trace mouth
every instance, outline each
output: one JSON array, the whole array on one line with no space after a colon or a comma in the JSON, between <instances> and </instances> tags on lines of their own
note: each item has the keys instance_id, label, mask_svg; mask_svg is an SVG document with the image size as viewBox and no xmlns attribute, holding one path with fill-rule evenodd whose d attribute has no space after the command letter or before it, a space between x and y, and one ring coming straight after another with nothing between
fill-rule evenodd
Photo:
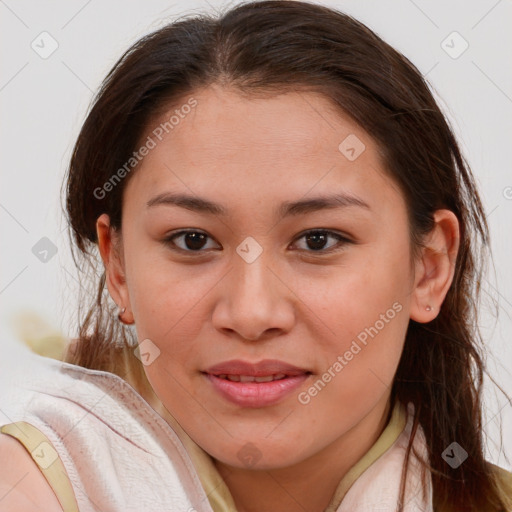
<instances>
[{"instance_id":1,"label":"mouth","mask_svg":"<svg viewBox=\"0 0 512 512\"><path fill-rule=\"evenodd\" d=\"M307 369L302 368L277 360L266 360L256 363L252 363L239 360L233 360L218 364L202 372L217 393L224 399L239 406L256 408L274 405L281 401L300 386L313 373Z\"/></svg>"},{"instance_id":2,"label":"mouth","mask_svg":"<svg viewBox=\"0 0 512 512\"><path fill-rule=\"evenodd\" d=\"M270 382L287 378L288 376L283 373L279 373L281 374L263 376L243 375L229 374L225 374L215 375L216 377L228 380L234 382L255 382L259 383L266 382Z\"/></svg>"}]
</instances>

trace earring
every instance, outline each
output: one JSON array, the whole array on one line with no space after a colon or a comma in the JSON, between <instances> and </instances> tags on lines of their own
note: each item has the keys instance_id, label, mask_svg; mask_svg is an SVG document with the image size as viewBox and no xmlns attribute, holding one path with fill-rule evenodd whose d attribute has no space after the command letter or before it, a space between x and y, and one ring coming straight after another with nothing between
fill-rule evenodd
<instances>
[{"instance_id":1,"label":"earring","mask_svg":"<svg viewBox=\"0 0 512 512\"><path fill-rule=\"evenodd\" d=\"M134 323L134 321L128 322L127 322L122 319L122 315L125 313L126 309L126 307L125 307L121 310L118 306L118 312L117 316L119 321L120 322L127 325L130 325Z\"/></svg>"},{"instance_id":2,"label":"earring","mask_svg":"<svg viewBox=\"0 0 512 512\"><path fill-rule=\"evenodd\" d=\"M428 312L432 311L433 308L431 307L433 306L427 305L425 309L427 310L425 311L430 311Z\"/></svg>"}]
</instances>

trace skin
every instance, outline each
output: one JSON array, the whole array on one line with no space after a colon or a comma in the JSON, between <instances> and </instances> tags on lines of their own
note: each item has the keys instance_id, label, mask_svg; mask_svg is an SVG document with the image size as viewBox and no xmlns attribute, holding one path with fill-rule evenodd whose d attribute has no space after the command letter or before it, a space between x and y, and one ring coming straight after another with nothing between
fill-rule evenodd
<instances>
[{"instance_id":1,"label":"skin","mask_svg":"<svg viewBox=\"0 0 512 512\"><path fill-rule=\"evenodd\" d=\"M63 510L56 496L39 468L23 445L16 439L7 434L0 433L0 460L10 462L0 464L0 512L20 511L27 512L62 512Z\"/></svg>"},{"instance_id":2,"label":"skin","mask_svg":"<svg viewBox=\"0 0 512 512\"><path fill-rule=\"evenodd\" d=\"M119 307L126 307L123 320L134 321L139 341L149 338L161 352L144 370L158 398L199 446L212 456L240 511L323 511L340 480L376 441L389 420L391 387L402 350L409 319L424 323L434 319L453 279L454 264L458 248L458 222L452 211L437 210L434 227L419 258L412 261L405 201L400 189L384 170L377 145L365 131L318 94L293 92L267 99L242 97L235 90L213 86L193 93L199 104L139 163L124 191L121 233L111 229L108 214L97 219L98 240L110 294ZM250 360L278 359L313 372L303 385L276 405L257 408L240 407L223 399L201 372L213 364L232 359ZM308 389L350 346L353 340L398 301L403 309L305 406L298 401L297 394ZM355 195L367 202L369 209L353 206L278 219L273 211L282 203L335 192ZM171 205L146 206L150 198L167 191L201 196L224 206L230 213L226 216L199 213ZM187 253L173 251L166 235L190 228L209 235L198 250L183 236L173 241ZM349 161L337 147L349 134L355 134L367 147L355 161ZM248 264L235 250L250 235L263 248L259 258ZM308 241L303 231L322 228L335 232L356 243L340 243L331 235L323 245ZM252 468L237 455L251 441L261 457ZM173 104L162 117L152 120L142 141L177 108Z\"/></svg>"}]
</instances>

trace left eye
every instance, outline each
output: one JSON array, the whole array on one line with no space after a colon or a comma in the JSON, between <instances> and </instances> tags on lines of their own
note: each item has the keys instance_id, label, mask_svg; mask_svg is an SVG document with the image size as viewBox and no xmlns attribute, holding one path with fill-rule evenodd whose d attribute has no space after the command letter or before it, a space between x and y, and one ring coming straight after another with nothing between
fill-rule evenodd
<instances>
[{"instance_id":1,"label":"left eye","mask_svg":"<svg viewBox=\"0 0 512 512\"><path fill-rule=\"evenodd\" d=\"M332 246L333 248L337 245L343 245L351 242L349 239L335 232L330 231L326 230L312 230L301 235L297 240L304 238L306 239L306 243L312 246L313 250L308 252L333 252ZM335 238L338 242L332 245L326 250L324 246L329 238Z\"/></svg>"},{"instance_id":2,"label":"left eye","mask_svg":"<svg viewBox=\"0 0 512 512\"><path fill-rule=\"evenodd\" d=\"M332 246L343 245L352 242L349 239L335 232L327 230L311 230L299 236L296 240L306 239L305 240L311 250L303 249L307 252L333 252ZM206 247L206 243L210 236L203 232L197 231L181 231L167 237L163 243L175 245L178 249L170 248L173 250L178 250L186 252L206 252L201 250ZM338 241L326 249L325 246L329 238L337 240ZM184 243L184 247L174 242L178 239L182 239Z\"/></svg>"}]
</instances>

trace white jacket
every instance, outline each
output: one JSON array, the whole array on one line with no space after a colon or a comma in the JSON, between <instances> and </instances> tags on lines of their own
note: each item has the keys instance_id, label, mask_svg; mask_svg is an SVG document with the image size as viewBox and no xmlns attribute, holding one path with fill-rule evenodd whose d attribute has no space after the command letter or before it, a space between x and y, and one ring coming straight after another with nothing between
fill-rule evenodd
<instances>
[{"instance_id":1,"label":"white jacket","mask_svg":"<svg viewBox=\"0 0 512 512\"><path fill-rule=\"evenodd\" d=\"M111 373L87 369L55 360L33 355L33 366L21 377L14 379L0 402L0 407L12 422L2 427L3 432L18 438L26 447L52 486L65 511L139 512L143 511L220 512L236 512L231 496L208 456L176 424L174 429L124 380ZM404 454L411 432L413 407L396 404L388 425L372 448L342 479L326 512L360 512L367 511L394 512L397 507ZM423 474L411 451L404 512L432 512L432 487L430 473ZM419 453L425 454L424 437L420 426L413 445Z\"/></svg>"}]
</instances>

